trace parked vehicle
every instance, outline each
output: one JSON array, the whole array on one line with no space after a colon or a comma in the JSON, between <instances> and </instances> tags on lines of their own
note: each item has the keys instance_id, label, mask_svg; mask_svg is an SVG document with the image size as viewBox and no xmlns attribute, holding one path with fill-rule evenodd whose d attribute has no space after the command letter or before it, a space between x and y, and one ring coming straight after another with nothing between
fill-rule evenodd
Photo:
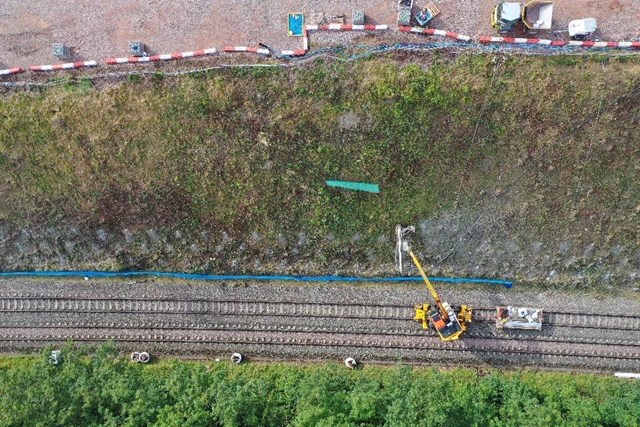
<instances>
[{"instance_id":1,"label":"parked vehicle","mask_svg":"<svg viewBox=\"0 0 640 427\"><path fill-rule=\"evenodd\" d=\"M525 329L542 330L543 313L542 309L526 307L498 306L497 308L496 327L499 329Z\"/></svg>"},{"instance_id":2,"label":"parked vehicle","mask_svg":"<svg viewBox=\"0 0 640 427\"><path fill-rule=\"evenodd\" d=\"M493 8L491 18L491 26L497 30L502 34L510 32L514 30L516 25L521 21L521 4L517 2L502 2Z\"/></svg>"},{"instance_id":3,"label":"parked vehicle","mask_svg":"<svg viewBox=\"0 0 640 427\"><path fill-rule=\"evenodd\" d=\"M575 40L579 40L581 41L586 39L590 36L596 31L597 27L596 18L586 18L584 19L574 20L570 21L568 29L570 37Z\"/></svg>"}]
</instances>

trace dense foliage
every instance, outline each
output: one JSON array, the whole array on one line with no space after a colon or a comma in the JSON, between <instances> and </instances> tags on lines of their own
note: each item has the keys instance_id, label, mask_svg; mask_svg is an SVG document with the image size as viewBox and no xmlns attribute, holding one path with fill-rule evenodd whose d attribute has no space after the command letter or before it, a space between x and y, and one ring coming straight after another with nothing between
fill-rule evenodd
<instances>
[{"instance_id":1,"label":"dense foliage","mask_svg":"<svg viewBox=\"0 0 640 427\"><path fill-rule=\"evenodd\" d=\"M150 425L175 426L421 426L586 426L640 426L640 384L607 377L556 373L506 373L494 372L484 375L465 369L446 371L399 366L391 368L371 367L350 371L339 365L321 365L315 366L247 364L237 366L230 363L200 363L171 360L145 366L132 364L119 356L113 347L103 346L94 355L67 345L62 365L49 365L44 358L6 358L0 360L0 424L4 426L133 426Z\"/></svg>"}]
</instances>

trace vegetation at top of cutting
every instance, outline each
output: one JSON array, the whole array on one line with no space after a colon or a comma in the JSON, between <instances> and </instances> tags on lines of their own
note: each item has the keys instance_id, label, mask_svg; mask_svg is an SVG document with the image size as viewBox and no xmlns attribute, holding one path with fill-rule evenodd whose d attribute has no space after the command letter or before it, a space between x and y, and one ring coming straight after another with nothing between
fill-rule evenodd
<instances>
[{"instance_id":1,"label":"vegetation at top of cutting","mask_svg":"<svg viewBox=\"0 0 640 427\"><path fill-rule=\"evenodd\" d=\"M101 346L95 354L66 345L61 365L48 365L45 352L42 357L0 358L0 423L4 426L132 426L147 425L170 426L420 426L586 426L637 426L640 422L640 385L636 382L586 374L486 372L482 374L466 369L444 371L397 366L392 368L368 367L351 371L339 365L244 364L238 366L227 362L203 363L169 360L145 366L131 363L120 357L112 346Z\"/></svg>"},{"instance_id":2,"label":"vegetation at top of cutting","mask_svg":"<svg viewBox=\"0 0 640 427\"><path fill-rule=\"evenodd\" d=\"M75 225L91 230L102 228L116 231L152 228L179 232L204 249L196 253L171 241L177 253L147 252L122 244L111 268L156 268L222 272L249 271L258 259L261 270L274 271L285 261L296 272L315 273L355 269L376 274L389 267L390 240L395 223L422 223L428 260L437 264L436 274L507 276L530 281L545 279L551 270L577 277L611 277L622 283L629 280L628 272L638 270L640 170L638 60L600 62L589 58L524 58L463 55L451 60L434 56L427 67L378 58L350 63L319 63L294 69L229 70L171 79L165 78L133 79L105 89L89 89L85 80L35 92L14 93L0 98L0 222L18 227ZM382 193L375 195L327 188L326 178L380 183ZM293 244L301 233L306 246L293 250ZM236 246L224 251L215 249L229 239ZM598 256L584 255L589 245L595 245ZM83 259L83 268L99 261Z\"/></svg>"}]
</instances>

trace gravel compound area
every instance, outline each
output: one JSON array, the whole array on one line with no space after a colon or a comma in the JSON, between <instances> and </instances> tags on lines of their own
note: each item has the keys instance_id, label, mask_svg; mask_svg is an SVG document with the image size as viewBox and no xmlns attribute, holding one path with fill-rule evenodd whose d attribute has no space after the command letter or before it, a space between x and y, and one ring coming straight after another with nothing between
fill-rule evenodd
<instances>
[{"instance_id":1,"label":"gravel compound area","mask_svg":"<svg viewBox=\"0 0 640 427\"><path fill-rule=\"evenodd\" d=\"M340 360L350 355L364 363L392 363L516 367L605 371L640 369L640 302L622 298L572 297L550 292L538 293L492 287L464 285L439 285L443 299L453 304L466 303L475 307L475 320L466 336L457 342L444 344L431 332L425 332L413 319L412 304L424 302L428 295L421 285L307 284L240 282L193 282L158 280L138 281L92 280L55 280L1 279L0 287L0 349L6 352L36 350L69 340L92 343L114 340L122 350L151 351L155 356L169 354L195 358L226 358L233 351L242 352L249 359L279 359L303 361ZM543 308L546 320L541 331L497 331L494 324L495 305L523 305Z\"/></svg>"},{"instance_id":2,"label":"gravel compound area","mask_svg":"<svg viewBox=\"0 0 640 427\"><path fill-rule=\"evenodd\" d=\"M166 53L214 47L220 49L229 45L254 46L261 42L277 50L302 49L302 39L287 36L287 12L304 12L307 24L316 24L321 15L328 21L331 16L343 14L345 23L351 23L352 10L364 10L368 24L387 24L394 32L397 24L397 8L395 0L352 1L347 4L343 2L310 0L299 2L289 0L210 2L199 0L133 2L120 0L104 3L81 0L66 2L58 0L6 0L0 6L0 68L46 64L58 62L52 55L52 43L63 43L72 49L72 61L91 60L102 62L108 57L127 55L127 41L141 41L145 43L149 54ZM568 39L567 28L569 20L590 17L596 18L598 23L597 38L606 41L639 41L640 3L634 0L555 0L554 5L554 19L552 32L541 33L540 37ZM491 10L497 0L437 0L441 13L430 25L434 28L462 33L473 37L496 34L489 24ZM361 33L332 33L321 40L321 44L332 45L352 42L362 37ZM415 2L416 11L427 3L422 0ZM312 32L311 37L312 49L319 47ZM415 40L421 36L404 35L404 40Z\"/></svg>"}]
</instances>

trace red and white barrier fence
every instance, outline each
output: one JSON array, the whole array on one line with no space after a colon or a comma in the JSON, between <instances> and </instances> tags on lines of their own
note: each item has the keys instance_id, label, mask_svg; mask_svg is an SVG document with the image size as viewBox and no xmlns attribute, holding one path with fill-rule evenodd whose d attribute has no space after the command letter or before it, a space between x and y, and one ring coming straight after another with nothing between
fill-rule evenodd
<instances>
[{"instance_id":1,"label":"red and white barrier fence","mask_svg":"<svg viewBox=\"0 0 640 427\"><path fill-rule=\"evenodd\" d=\"M607 42L603 41L575 41L555 40L535 38L494 37L488 36L479 37L479 42L483 44L497 43L508 44L529 44L549 46L560 47L574 47L597 48L640 48L640 42L619 42L611 41Z\"/></svg>"},{"instance_id":2,"label":"red and white barrier fence","mask_svg":"<svg viewBox=\"0 0 640 427\"><path fill-rule=\"evenodd\" d=\"M303 50L287 51L282 51L281 55L301 56L305 55L309 49L308 31L373 31L388 30L388 25L378 25L368 24L364 25L344 24L325 24L321 25L306 25L303 37Z\"/></svg>"},{"instance_id":3,"label":"red and white barrier fence","mask_svg":"<svg viewBox=\"0 0 640 427\"><path fill-rule=\"evenodd\" d=\"M387 30L389 25L376 25L368 24L364 25L342 24L326 24L322 25L308 25L304 28L309 31L372 31Z\"/></svg>"},{"instance_id":4,"label":"red and white barrier fence","mask_svg":"<svg viewBox=\"0 0 640 427\"><path fill-rule=\"evenodd\" d=\"M44 65L33 65L28 68L32 71L56 71L61 70L74 69L88 67L94 67L98 65L96 61L76 61L78 62L66 63L62 64Z\"/></svg>"},{"instance_id":5,"label":"red and white barrier fence","mask_svg":"<svg viewBox=\"0 0 640 427\"><path fill-rule=\"evenodd\" d=\"M458 33L440 30L428 28L402 26L398 27L400 32L413 33L428 35L433 35L447 37L455 40L467 42L471 40L471 36L463 35Z\"/></svg>"},{"instance_id":6,"label":"red and white barrier fence","mask_svg":"<svg viewBox=\"0 0 640 427\"><path fill-rule=\"evenodd\" d=\"M18 74L24 72L24 69L20 67L13 67L15 68L4 69L0 70L0 75L7 75Z\"/></svg>"},{"instance_id":7,"label":"red and white barrier fence","mask_svg":"<svg viewBox=\"0 0 640 427\"><path fill-rule=\"evenodd\" d=\"M291 50L285 50L281 51L281 55L286 56L304 56L307 52L309 49L309 44L308 33L306 29L304 30L303 39L303 49Z\"/></svg>"},{"instance_id":8,"label":"red and white barrier fence","mask_svg":"<svg viewBox=\"0 0 640 427\"><path fill-rule=\"evenodd\" d=\"M217 53L217 49L213 48L208 48L194 51L180 52L168 54L153 55L140 57L130 57L110 58L106 60L106 63L110 65L129 63L140 63L162 61L205 56L215 54Z\"/></svg>"},{"instance_id":9,"label":"red and white barrier fence","mask_svg":"<svg viewBox=\"0 0 640 427\"><path fill-rule=\"evenodd\" d=\"M482 44L521 44L560 47L609 48L625 48L640 49L640 41L629 42L603 41L577 41L555 40L536 38L526 38L483 36L476 39ZM280 56L304 56L309 50L308 31L374 31L387 30L389 26L385 25L322 24L324 25L306 25L303 37L303 49L285 50L280 51ZM191 51L138 57L108 58L106 64L142 63L213 55L219 52L214 48ZM460 33L427 28L404 26L399 26L398 30L402 32L446 37L454 40L466 42L471 41L471 37ZM32 65L28 69L36 72L43 71L52 71L90 67L94 67L99 64L95 61L78 61L69 63L46 65ZM227 46L222 50L229 53L236 52L255 53L263 55L270 55L271 51L266 48L239 46ZM17 74L26 71L22 68L15 67L0 70L0 76Z\"/></svg>"},{"instance_id":10,"label":"red and white barrier fence","mask_svg":"<svg viewBox=\"0 0 640 427\"><path fill-rule=\"evenodd\" d=\"M281 55L286 56L304 56L307 52L308 51L303 49L299 49L297 50L285 50L281 51Z\"/></svg>"},{"instance_id":11,"label":"red and white barrier fence","mask_svg":"<svg viewBox=\"0 0 640 427\"><path fill-rule=\"evenodd\" d=\"M269 49L263 48L250 47L242 46L227 46L223 48L224 52L242 52L255 53L265 55L270 55L270 53Z\"/></svg>"}]
</instances>

